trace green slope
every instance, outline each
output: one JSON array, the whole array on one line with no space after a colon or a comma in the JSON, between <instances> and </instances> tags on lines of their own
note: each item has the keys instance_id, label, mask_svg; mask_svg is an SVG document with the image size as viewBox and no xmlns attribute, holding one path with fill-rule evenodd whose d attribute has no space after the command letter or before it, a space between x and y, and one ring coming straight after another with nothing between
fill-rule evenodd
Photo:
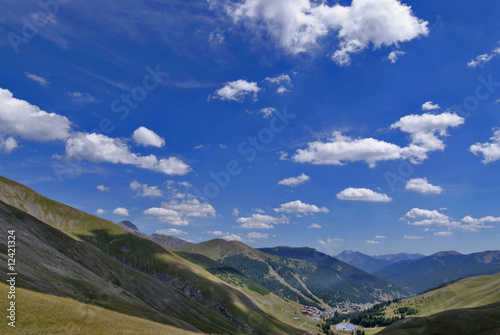
<instances>
[{"instance_id":1,"label":"green slope","mask_svg":"<svg viewBox=\"0 0 500 335\"><path fill-rule=\"evenodd\" d=\"M385 313L386 317L392 317L399 308L410 307L418 310L417 316L425 316L451 309L466 308L472 308L500 301L500 274L466 278L445 286L408 299L402 300L387 307Z\"/></svg>"},{"instance_id":2,"label":"green slope","mask_svg":"<svg viewBox=\"0 0 500 335\"><path fill-rule=\"evenodd\" d=\"M236 334L242 331L264 334L297 334L301 332L277 320L257 306L252 299L237 289L225 283L201 267L148 239L127 231L113 223L85 213L43 197L22 185L0 177L0 199L34 216L38 220L7 205L0 210L3 218L0 222L2 231L13 228L20 232L19 240L29 252L20 261L25 263L22 286L46 293L74 298L84 302L91 302L104 307L193 330L199 329L206 332ZM2 249L2 260L6 250Z\"/></svg>"},{"instance_id":3,"label":"green slope","mask_svg":"<svg viewBox=\"0 0 500 335\"><path fill-rule=\"evenodd\" d=\"M496 335L500 334L500 301L489 305L473 308L449 310L438 313L425 317L409 318L398 322L377 333L381 335L438 335L449 334L472 335Z\"/></svg>"},{"instance_id":4,"label":"green slope","mask_svg":"<svg viewBox=\"0 0 500 335\"><path fill-rule=\"evenodd\" d=\"M234 268L257 283L285 299L299 302L303 304L317 306L325 304L334 305L339 302L348 301L359 303L370 302L380 300L391 299L395 296L402 296L401 292L388 283L362 271L330 257L319 263L295 259L291 254L289 258L262 252L235 241L229 242L224 240L216 239L209 241L184 247L179 249L187 252L201 254ZM313 258L314 249L309 249L309 258ZM322 259L328 255L318 254Z\"/></svg>"},{"instance_id":5,"label":"green slope","mask_svg":"<svg viewBox=\"0 0 500 335\"><path fill-rule=\"evenodd\" d=\"M16 328L9 327L5 321L0 324L0 333L6 335L16 334L23 335L41 334L62 335L78 335L82 334L91 335L105 334L110 335L133 335L137 334L146 335L168 334L173 335L190 335L201 334L197 332L193 332L108 310L91 305L81 303L75 300L48 295L24 289L18 288L16 292L17 308ZM10 303L7 299L8 286L0 282L0 306L6 306Z\"/></svg>"},{"instance_id":6,"label":"green slope","mask_svg":"<svg viewBox=\"0 0 500 335\"><path fill-rule=\"evenodd\" d=\"M398 262L374 273L375 275L409 291L417 294L441 284L461 278L498 273L500 272L500 251L488 251L464 255L451 251L449 252L441 252L416 260Z\"/></svg>"}]
</instances>

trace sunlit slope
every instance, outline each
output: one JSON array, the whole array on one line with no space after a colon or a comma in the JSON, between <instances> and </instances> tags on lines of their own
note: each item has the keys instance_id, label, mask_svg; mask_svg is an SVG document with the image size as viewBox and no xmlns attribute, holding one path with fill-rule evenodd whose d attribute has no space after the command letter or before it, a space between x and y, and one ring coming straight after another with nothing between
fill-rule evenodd
<instances>
[{"instance_id":1,"label":"sunlit slope","mask_svg":"<svg viewBox=\"0 0 500 335\"><path fill-rule=\"evenodd\" d=\"M17 309L16 328L9 327L5 321L0 324L0 333L5 335L16 334L26 335L39 334L64 335L98 335L102 334L113 335L133 335L137 334L150 335L166 334L173 335L193 335L202 333L189 331L112 311L83 303L67 298L63 298L19 288L16 291ZM4 283L0 283L0 303L3 307L8 305L7 295L8 287Z\"/></svg>"},{"instance_id":2,"label":"sunlit slope","mask_svg":"<svg viewBox=\"0 0 500 335\"><path fill-rule=\"evenodd\" d=\"M451 309L468 308L472 308L498 302L500 301L500 273L492 275L473 277L463 279L446 286L432 290L426 293L392 304L386 308L386 317L392 317L399 308L406 307L410 307L418 310L417 316L425 316Z\"/></svg>"}]
</instances>

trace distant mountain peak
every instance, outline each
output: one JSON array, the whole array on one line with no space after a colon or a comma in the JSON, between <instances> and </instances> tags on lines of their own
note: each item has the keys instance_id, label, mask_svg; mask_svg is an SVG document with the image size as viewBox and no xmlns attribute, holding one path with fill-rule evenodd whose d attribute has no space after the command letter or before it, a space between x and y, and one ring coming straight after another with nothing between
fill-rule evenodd
<instances>
[{"instance_id":1,"label":"distant mountain peak","mask_svg":"<svg viewBox=\"0 0 500 335\"><path fill-rule=\"evenodd\" d=\"M122 221L119 223L133 230L138 231L139 231L138 227L136 225L129 221L125 220L123 221Z\"/></svg>"},{"instance_id":2,"label":"distant mountain peak","mask_svg":"<svg viewBox=\"0 0 500 335\"><path fill-rule=\"evenodd\" d=\"M438 252L432 255L432 256L437 257L453 256L457 256L462 255L462 254L458 252L453 250L448 250L450 251L444 251Z\"/></svg>"}]
</instances>

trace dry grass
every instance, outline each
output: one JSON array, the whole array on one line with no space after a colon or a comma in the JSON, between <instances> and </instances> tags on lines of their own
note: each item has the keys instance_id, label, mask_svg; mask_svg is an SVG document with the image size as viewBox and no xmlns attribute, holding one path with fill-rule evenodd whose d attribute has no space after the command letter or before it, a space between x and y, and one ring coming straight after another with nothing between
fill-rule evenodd
<instances>
[{"instance_id":1,"label":"dry grass","mask_svg":"<svg viewBox=\"0 0 500 335\"><path fill-rule=\"evenodd\" d=\"M4 312L3 320L0 326L0 333L6 335L11 334L36 335L40 334L61 335L96 335L100 334L113 335L130 335L134 334L155 335L163 334L174 335L200 334L179 329L172 326L165 325L115 312L90 305L84 304L71 299L52 296L18 288L16 296L16 325L15 329L7 325L6 312ZM8 306L7 296L8 286L2 283L0 287L0 307Z\"/></svg>"}]
</instances>

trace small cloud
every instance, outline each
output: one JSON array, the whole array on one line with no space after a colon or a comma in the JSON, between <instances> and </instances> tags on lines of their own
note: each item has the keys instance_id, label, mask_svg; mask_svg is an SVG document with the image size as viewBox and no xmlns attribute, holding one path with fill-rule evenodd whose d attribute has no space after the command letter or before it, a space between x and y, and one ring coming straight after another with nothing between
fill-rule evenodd
<instances>
[{"instance_id":1,"label":"small cloud","mask_svg":"<svg viewBox=\"0 0 500 335\"><path fill-rule=\"evenodd\" d=\"M400 51L393 51L387 56L387 60L394 64L395 63L398 61L399 57L406 54L406 52Z\"/></svg>"},{"instance_id":2,"label":"small cloud","mask_svg":"<svg viewBox=\"0 0 500 335\"><path fill-rule=\"evenodd\" d=\"M49 85L49 82L44 78L35 74L29 73L30 72L25 72L25 75L30 79L45 87Z\"/></svg>"},{"instance_id":3,"label":"small cloud","mask_svg":"<svg viewBox=\"0 0 500 335\"><path fill-rule=\"evenodd\" d=\"M75 91L77 92L68 92L68 94L75 103L82 104L87 104L92 103L97 101L93 96L89 94L90 93Z\"/></svg>"},{"instance_id":4,"label":"small cloud","mask_svg":"<svg viewBox=\"0 0 500 335\"><path fill-rule=\"evenodd\" d=\"M234 208L232 212L232 215L235 216L239 216L240 213L238 208Z\"/></svg>"},{"instance_id":5,"label":"small cloud","mask_svg":"<svg viewBox=\"0 0 500 335\"><path fill-rule=\"evenodd\" d=\"M114 214L122 216L129 216L129 214L128 209L121 207L119 207L113 210L113 212Z\"/></svg>"},{"instance_id":6,"label":"small cloud","mask_svg":"<svg viewBox=\"0 0 500 335\"><path fill-rule=\"evenodd\" d=\"M440 231L442 232L437 232L433 234L436 236L443 236L441 237L452 236L453 234L453 233L449 231Z\"/></svg>"},{"instance_id":7,"label":"small cloud","mask_svg":"<svg viewBox=\"0 0 500 335\"><path fill-rule=\"evenodd\" d=\"M440 109L440 106L438 104L434 104L432 101L428 101L424 103L421 108L424 111L428 111Z\"/></svg>"},{"instance_id":8,"label":"small cloud","mask_svg":"<svg viewBox=\"0 0 500 335\"><path fill-rule=\"evenodd\" d=\"M278 182L279 185L281 185L293 187L300 185L310 180L310 177L307 175L303 173L300 176L296 177L292 177L284 179Z\"/></svg>"},{"instance_id":9,"label":"small cloud","mask_svg":"<svg viewBox=\"0 0 500 335\"><path fill-rule=\"evenodd\" d=\"M205 145L201 144L199 145L194 147L193 149L197 150L201 149L205 147Z\"/></svg>"},{"instance_id":10,"label":"small cloud","mask_svg":"<svg viewBox=\"0 0 500 335\"><path fill-rule=\"evenodd\" d=\"M467 63L468 67L476 67L480 66L481 67L485 64L490 61L495 57L499 55L500 55L500 48L496 48L490 54L488 53L483 54L479 55L474 59Z\"/></svg>"},{"instance_id":11,"label":"small cloud","mask_svg":"<svg viewBox=\"0 0 500 335\"><path fill-rule=\"evenodd\" d=\"M225 83L225 86L219 89L214 92L215 96L222 100L229 100L238 102L242 102L246 95L253 94L253 99L257 101L257 93L262 90L258 87L256 82L249 82L245 80L240 79L235 81Z\"/></svg>"},{"instance_id":12,"label":"small cloud","mask_svg":"<svg viewBox=\"0 0 500 335\"><path fill-rule=\"evenodd\" d=\"M241 236L234 234L228 234L222 237L222 239L224 239L228 241L241 241L239 242L243 241L243 238Z\"/></svg>"},{"instance_id":13,"label":"small cloud","mask_svg":"<svg viewBox=\"0 0 500 335\"><path fill-rule=\"evenodd\" d=\"M156 186L150 186L147 184L141 184L137 181L133 181L132 183L131 181L130 187L133 191L137 191L136 194L137 196L146 197L161 197L163 196L163 192Z\"/></svg>"},{"instance_id":14,"label":"small cloud","mask_svg":"<svg viewBox=\"0 0 500 335\"><path fill-rule=\"evenodd\" d=\"M209 34L209 41L212 46L224 44L225 38L221 30L220 29L216 29Z\"/></svg>"},{"instance_id":15,"label":"small cloud","mask_svg":"<svg viewBox=\"0 0 500 335\"><path fill-rule=\"evenodd\" d=\"M207 231L206 234L208 234L216 236L222 236L228 234L218 230L215 231Z\"/></svg>"},{"instance_id":16,"label":"small cloud","mask_svg":"<svg viewBox=\"0 0 500 335\"><path fill-rule=\"evenodd\" d=\"M478 143L471 145L469 149L473 154L478 156L482 154L483 158L482 163L487 164L496 161L500 159L500 129L496 129L493 136L490 138L491 142Z\"/></svg>"},{"instance_id":17,"label":"small cloud","mask_svg":"<svg viewBox=\"0 0 500 335\"><path fill-rule=\"evenodd\" d=\"M366 244L369 244L376 245L380 244L380 241L368 240L367 239Z\"/></svg>"},{"instance_id":18,"label":"small cloud","mask_svg":"<svg viewBox=\"0 0 500 335\"><path fill-rule=\"evenodd\" d=\"M174 228L170 228L168 229L156 230L155 233L161 235L170 235L168 236L174 235L178 235L176 236L183 235L188 235L188 233L179 229Z\"/></svg>"},{"instance_id":19,"label":"small cloud","mask_svg":"<svg viewBox=\"0 0 500 335\"><path fill-rule=\"evenodd\" d=\"M345 242L343 238L334 237L336 238L329 238L325 241L321 240L318 242L322 245L333 244Z\"/></svg>"},{"instance_id":20,"label":"small cloud","mask_svg":"<svg viewBox=\"0 0 500 335\"><path fill-rule=\"evenodd\" d=\"M102 209L97 209L96 213L99 215L105 214L106 212L106 210Z\"/></svg>"},{"instance_id":21,"label":"small cloud","mask_svg":"<svg viewBox=\"0 0 500 335\"><path fill-rule=\"evenodd\" d=\"M308 229L318 229L322 228L322 226L318 224L315 223L311 224L311 225L306 228Z\"/></svg>"},{"instance_id":22,"label":"small cloud","mask_svg":"<svg viewBox=\"0 0 500 335\"><path fill-rule=\"evenodd\" d=\"M273 107L267 107L259 110L259 112L263 114L263 118L267 119L268 118L272 116L272 114L277 110Z\"/></svg>"},{"instance_id":23,"label":"small cloud","mask_svg":"<svg viewBox=\"0 0 500 335\"><path fill-rule=\"evenodd\" d=\"M287 217L283 216L279 218L267 215L259 214L252 214L252 217L240 217L235 221L241 225L236 228L249 229L273 229L275 224L286 224L290 222Z\"/></svg>"},{"instance_id":24,"label":"small cloud","mask_svg":"<svg viewBox=\"0 0 500 335\"><path fill-rule=\"evenodd\" d=\"M378 202L391 202L392 198L385 194L375 192L372 190L364 188L348 188L337 194L337 198L341 200L357 201Z\"/></svg>"},{"instance_id":25,"label":"small cloud","mask_svg":"<svg viewBox=\"0 0 500 335\"><path fill-rule=\"evenodd\" d=\"M274 77L266 77L265 80L272 84L275 84L279 86L276 92L281 95L290 91L289 87L293 86L292 85L291 83L291 79L288 75L284 74Z\"/></svg>"},{"instance_id":26,"label":"small cloud","mask_svg":"<svg viewBox=\"0 0 500 335\"><path fill-rule=\"evenodd\" d=\"M15 150L18 146L18 144L16 140L12 137L4 138L4 137L0 135L0 151L4 152L5 153L10 153Z\"/></svg>"},{"instance_id":27,"label":"small cloud","mask_svg":"<svg viewBox=\"0 0 500 335\"><path fill-rule=\"evenodd\" d=\"M98 184L97 189L104 192L109 192L110 190L110 188L103 185L99 185Z\"/></svg>"},{"instance_id":28,"label":"small cloud","mask_svg":"<svg viewBox=\"0 0 500 335\"><path fill-rule=\"evenodd\" d=\"M279 208L275 208L274 211L280 213L285 213L294 214L298 216L305 215L320 213L329 213L329 210L325 207L319 207L313 204L308 204L304 203L299 200L295 200L297 201L293 201L283 204L281 204Z\"/></svg>"},{"instance_id":29,"label":"small cloud","mask_svg":"<svg viewBox=\"0 0 500 335\"><path fill-rule=\"evenodd\" d=\"M422 236L413 235L411 236L404 234L404 238L410 240L417 240L425 238Z\"/></svg>"},{"instance_id":30,"label":"small cloud","mask_svg":"<svg viewBox=\"0 0 500 335\"><path fill-rule=\"evenodd\" d=\"M278 154L280 154L280 155L279 159L282 160L288 160L288 155L289 155L288 153L283 151L279 151Z\"/></svg>"},{"instance_id":31,"label":"small cloud","mask_svg":"<svg viewBox=\"0 0 500 335\"><path fill-rule=\"evenodd\" d=\"M247 238L267 239L269 238L269 235L267 233L251 232L246 235Z\"/></svg>"},{"instance_id":32,"label":"small cloud","mask_svg":"<svg viewBox=\"0 0 500 335\"><path fill-rule=\"evenodd\" d=\"M406 190L408 190L416 192L423 194L440 194L442 193L442 189L440 186L436 186L429 183L428 182L426 178L415 178L407 181L405 186Z\"/></svg>"},{"instance_id":33,"label":"small cloud","mask_svg":"<svg viewBox=\"0 0 500 335\"><path fill-rule=\"evenodd\" d=\"M386 239L387 237L386 236L378 235L373 238L378 239Z\"/></svg>"},{"instance_id":34,"label":"small cloud","mask_svg":"<svg viewBox=\"0 0 500 335\"><path fill-rule=\"evenodd\" d=\"M165 146L165 142L164 138L161 137L151 130L144 127L140 127L134 131L133 136L134 141L139 145L146 146L144 147L150 146L157 147L159 148Z\"/></svg>"},{"instance_id":35,"label":"small cloud","mask_svg":"<svg viewBox=\"0 0 500 335\"><path fill-rule=\"evenodd\" d=\"M226 144L219 144L219 147L222 149L226 149Z\"/></svg>"}]
</instances>

